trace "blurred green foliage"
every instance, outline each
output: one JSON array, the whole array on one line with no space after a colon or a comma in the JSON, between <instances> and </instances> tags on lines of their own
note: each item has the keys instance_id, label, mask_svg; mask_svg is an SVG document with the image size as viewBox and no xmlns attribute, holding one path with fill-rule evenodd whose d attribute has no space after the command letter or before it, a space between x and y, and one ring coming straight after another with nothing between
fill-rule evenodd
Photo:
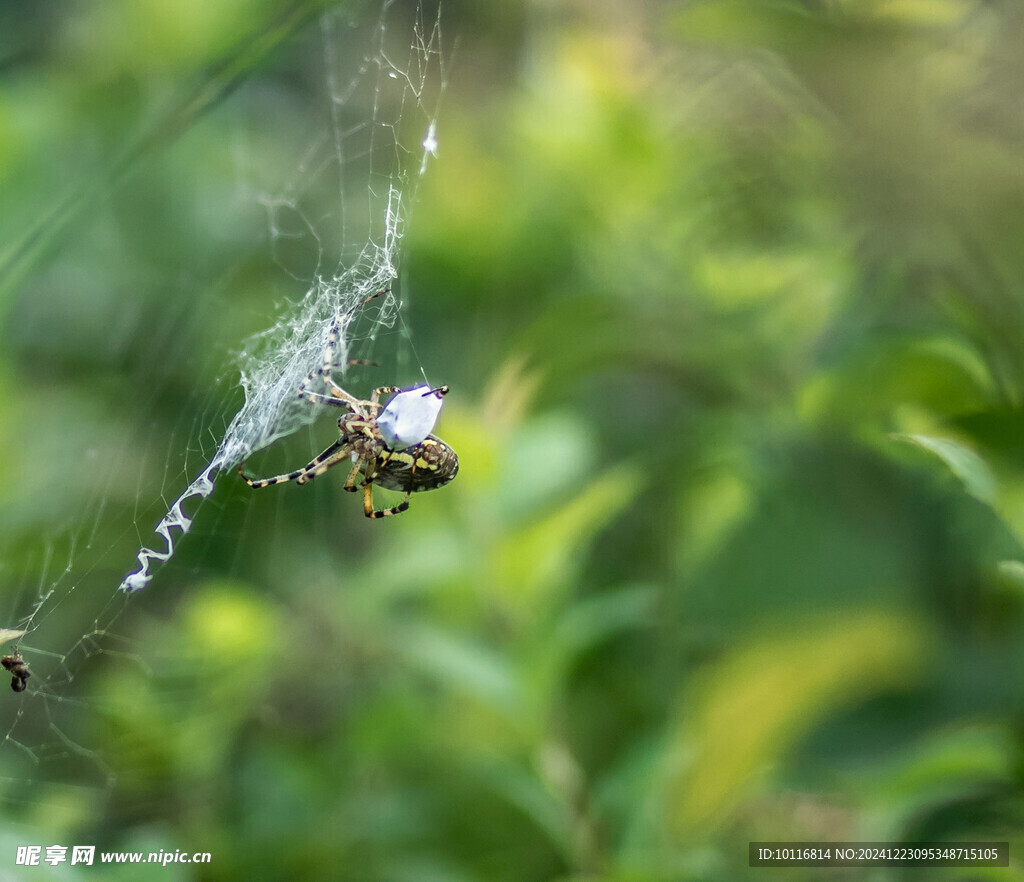
<instances>
[{"instance_id":1,"label":"blurred green foliage","mask_svg":"<svg viewBox=\"0 0 1024 882\"><path fill-rule=\"evenodd\" d=\"M335 477L255 494L224 477L177 559L106 628L110 599L151 525L216 442L209 419L238 403L227 355L303 290L272 262L256 184L286 179L315 130L322 84L315 3L0 2L0 591L12 628L54 579L62 601L25 640L39 693L4 697L0 782L4 818L0 858L12 867L17 844L96 842L98 849L211 851L212 865L152 871L165 879L540 880L627 882L790 877L746 868L749 840L1005 840L1024 848L1024 335L1023 8L1009 0L711 0L650 3L446 4L441 29L453 52L436 161L425 179L404 249L405 318L423 366L452 387L438 432L461 453L459 479L386 523L367 523ZM332 433L327 419L266 454L267 464L304 462ZM1018 856L1007 871L929 870L928 879L1024 879ZM98 870L45 866L26 878L87 878ZM392 10L399 44L413 10L401 2ZM860 878L903 879L895 869Z\"/></svg>"}]
</instances>

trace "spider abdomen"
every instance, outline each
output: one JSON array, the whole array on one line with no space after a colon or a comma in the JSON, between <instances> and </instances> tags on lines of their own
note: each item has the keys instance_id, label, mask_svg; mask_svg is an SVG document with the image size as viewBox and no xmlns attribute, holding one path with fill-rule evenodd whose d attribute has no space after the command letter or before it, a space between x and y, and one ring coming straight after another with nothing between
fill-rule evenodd
<instances>
[{"instance_id":1,"label":"spider abdomen","mask_svg":"<svg viewBox=\"0 0 1024 882\"><path fill-rule=\"evenodd\" d=\"M402 450L386 452L372 480L374 484L383 488L397 491L420 492L435 489L448 483L456 476L459 466L457 453L442 440L430 434L422 442Z\"/></svg>"}]
</instances>

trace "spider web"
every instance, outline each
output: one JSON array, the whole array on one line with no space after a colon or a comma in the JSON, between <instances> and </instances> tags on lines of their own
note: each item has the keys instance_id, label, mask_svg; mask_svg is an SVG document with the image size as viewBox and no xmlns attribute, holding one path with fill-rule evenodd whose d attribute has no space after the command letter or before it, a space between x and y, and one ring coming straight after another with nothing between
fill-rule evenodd
<instances>
[{"instance_id":1,"label":"spider web","mask_svg":"<svg viewBox=\"0 0 1024 882\"><path fill-rule=\"evenodd\" d=\"M254 453L322 415L296 395L301 381L322 361L332 325L339 323L338 378L350 358L370 356L379 333L401 324L400 275L401 242L411 216L418 183L438 149L436 120L445 80L441 50L440 8L418 4L411 24L398 15L409 11L391 0L358 19L347 8L326 13L305 37L322 58L324 91L322 120L299 153L292 176L284 182L240 186L240 198L262 213L272 259L300 296L282 301L265 329L196 355L179 329L200 322L190 302L167 308L150 340L160 359L195 360L198 374L214 376L213 386L192 393L202 404L182 409L182 421L168 436L147 428L145 415L114 449L123 454L110 462L88 461L88 503L76 512L53 511L37 532L46 538L38 549L0 547L0 577L8 587L1 626L26 632L17 645L32 670L27 691L0 704L0 799L22 801L18 785L36 780L46 768L61 782L77 777L68 770L84 762L86 786L111 787L116 775L99 751L86 747L89 728L69 721L88 704L75 681L86 662L100 655L148 670L139 647L111 632L136 593L149 586L176 555L223 476L234 478L234 468ZM120 525L139 534L136 562L119 558L124 543L104 538ZM127 512L117 489L129 469L137 469L136 498ZM148 471L161 444L167 452L157 487ZM148 387L160 386L157 366L153 376L132 379ZM389 292L361 310L358 305L380 291ZM214 524L223 516L223 507L212 502Z\"/></svg>"},{"instance_id":2,"label":"spider web","mask_svg":"<svg viewBox=\"0 0 1024 882\"><path fill-rule=\"evenodd\" d=\"M411 181L425 173L428 157L436 152L436 96L429 108L424 102L440 61L439 21L436 17L428 34L421 19L408 59L392 60L383 42L378 42L376 55L364 59L355 76L345 84L334 53L336 20L327 17L323 23L330 90L330 132L304 157L305 190L263 200L269 215L273 240L312 238L317 244L317 266L306 296L267 330L251 339L239 357L245 403L231 422L213 459L171 506L156 528L162 547L143 547L138 554L139 566L122 580L121 590L138 591L150 582L157 566L174 556L177 539L189 531L192 519L184 511L185 503L208 498L213 491L215 474L234 467L252 453L314 418L315 414L295 393L311 366L322 360L331 326L340 322L339 365L347 363L351 324L343 319L371 295L389 290L398 276L398 248L411 206ZM338 213L336 222L310 220L303 207L303 194L310 194L310 183L326 183L325 192L337 195ZM345 188L354 163L364 166L369 185L365 217L348 208L353 201ZM374 82L372 119L349 119L345 111L364 82ZM392 327L397 314L393 291L378 314L376 326ZM418 137L419 155L406 138L409 129ZM381 19L376 34L387 34L386 18ZM329 267L322 266L333 252L337 260ZM325 238L325 228L330 229L335 248Z\"/></svg>"}]
</instances>

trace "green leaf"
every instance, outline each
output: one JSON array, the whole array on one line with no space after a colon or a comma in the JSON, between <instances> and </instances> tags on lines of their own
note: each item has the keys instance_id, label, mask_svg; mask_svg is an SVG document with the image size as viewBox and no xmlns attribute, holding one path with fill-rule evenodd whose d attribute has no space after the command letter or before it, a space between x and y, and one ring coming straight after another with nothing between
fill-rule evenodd
<instances>
[{"instance_id":1,"label":"green leaf","mask_svg":"<svg viewBox=\"0 0 1024 882\"><path fill-rule=\"evenodd\" d=\"M716 824L731 813L759 772L777 763L808 730L835 711L891 688L904 688L915 680L926 649L925 635L910 618L897 612L867 610L842 612L826 619L808 620L803 625L748 642L716 663L697 685L694 695L687 701L676 740L670 744L667 773L659 776L665 788L672 825L679 834Z\"/></svg>"},{"instance_id":2,"label":"green leaf","mask_svg":"<svg viewBox=\"0 0 1024 882\"><path fill-rule=\"evenodd\" d=\"M496 578L506 589L507 599L519 606L535 606L559 587L570 582L583 558L582 550L631 502L642 487L642 478L637 469L627 463L610 469L587 485L578 495L564 503L546 516L510 534L498 548L495 557Z\"/></svg>"},{"instance_id":3,"label":"green leaf","mask_svg":"<svg viewBox=\"0 0 1024 882\"><path fill-rule=\"evenodd\" d=\"M424 625L396 631L394 645L396 651L413 663L413 667L459 692L473 696L486 706L507 714L517 715L523 712L523 697L514 669L505 658L486 645L457 637L439 628Z\"/></svg>"},{"instance_id":4,"label":"green leaf","mask_svg":"<svg viewBox=\"0 0 1024 882\"><path fill-rule=\"evenodd\" d=\"M893 434L894 439L910 442L936 455L963 484L968 493L988 505L994 505L997 493L996 481L987 463L979 455L955 441L918 434Z\"/></svg>"},{"instance_id":5,"label":"green leaf","mask_svg":"<svg viewBox=\"0 0 1024 882\"><path fill-rule=\"evenodd\" d=\"M553 643L561 647L572 657L587 651L615 634L653 622L657 591L654 587L641 586L628 588L584 599L572 605L557 624Z\"/></svg>"},{"instance_id":6,"label":"green leaf","mask_svg":"<svg viewBox=\"0 0 1024 882\"><path fill-rule=\"evenodd\" d=\"M514 763L500 758L477 763L476 771L480 778L510 804L515 806L534 822L567 859L571 859L573 852L573 828L571 811L536 775L521 768Z\"/></svg>"}]
</instances>

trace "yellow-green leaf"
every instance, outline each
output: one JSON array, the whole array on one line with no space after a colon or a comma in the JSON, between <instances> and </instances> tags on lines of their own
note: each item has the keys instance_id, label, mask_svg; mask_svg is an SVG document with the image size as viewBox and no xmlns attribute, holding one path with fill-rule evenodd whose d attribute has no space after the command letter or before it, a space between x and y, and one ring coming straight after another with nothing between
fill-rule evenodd
<instances>
[{"instance_id":1,"label":"yellow-green leaf","mask_svg":"<svg viewBox=\"0 0 1024 882\"><path fill-rule=\"evenodd\" d=\"M825 620L810 620L781 634L760 638L728 655L710 669L683 710L677 740L671 745L667 791L670 824L677 832L707 826L727 816L758 773L779 762L802 735L837 709L858 703L868 696L913 682L924 652L924 635L917 624L893 611L840 612Z\"/></svg>"}]
</instances>

